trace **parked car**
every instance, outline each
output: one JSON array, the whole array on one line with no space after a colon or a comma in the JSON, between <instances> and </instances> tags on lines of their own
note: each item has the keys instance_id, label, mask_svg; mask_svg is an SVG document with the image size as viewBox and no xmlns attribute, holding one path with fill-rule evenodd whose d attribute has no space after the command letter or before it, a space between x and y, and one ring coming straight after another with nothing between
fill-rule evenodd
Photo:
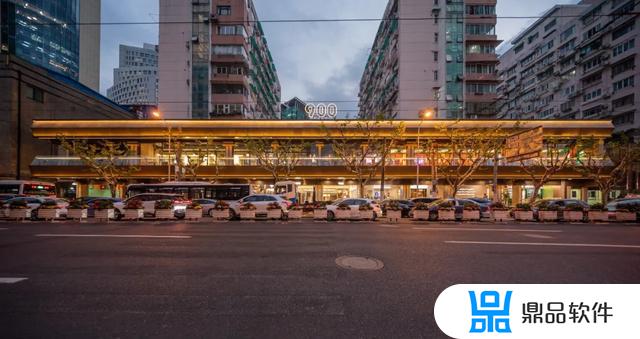
<instances>
[{"instance_id":1,"label":"parked car","mask_svg":"<svg viewBox=\"0 0 640 339\"><path fill-rule=\"evenodd\" d=\"M482 206L478 203L472 200L466 199L456 199L448 198L446 199L439 199L429 204L429 220L437 220L438 210L443 203L447 202L451 202L454 207L454 212L456 220L462 220L464 207L464 203L472 203L478 205L480 208L481 213L481 217L490 217L490 213L487 205L484 211Z\"/></svg>"},{"instance_id":2,"label":"parked car","mask_svg":"<svg viewBox=\"0 0 640 339\"><path fill-rule=\"evenodd\" d=\"M537 221L538 217L538 214L540 207L545 205L548 206L553 206L557 207L558 211L558 219L562 219L564 208L569 205L578 205L582 206L585 210L589 210L589 205L585 202L581 200L575 199L544 199L534 202L531 206L534 215L534 217Z\"/></svg>"},{"instance_id":3,"label":"parked car","mask_svg":"<svg viewBox=\"0 0 640 339\"><path fill-rule=\"evenodd\" d=\"M292 205L291 201L283 199L281 196L277 195L255 194L254 195L250 195L234 202L230 202L230 209L231 219L237 219L240 214L240 208L243 204L248 203L253 204L256 208L256 217L266 217L267 213L267 206L274 202L278 202L281 207L283 215L286 215L288 212L288 208Z\"/></svg>"},{"instance_id":4,"label":"parked car","mask_svg":"<svg viewBox=\"0 0 640 339\"><path fill-rule=\"evenodd\" d=\"M28 207L32 210L31 214L33 219L35 219L37 215L37 210L43 202L44 202L45 198L35 197L17 197L4 201L2 207L3 217L8 217L8 212L10 204L15 201L26 201Z\"/></svg>"},{"instance_id":5,"label":"parked car","mask_svg":"<svg viewBox=\"0 0 640 339\"><path fill-rule=\"evenodd\" d=\"M203 211L203 215L212 217L213 215L214 207L216 203L216 200L210 199L194 199L193 202L201 205Z\"/></svg>"},{"instance_id":6,"label":"parked car","mask_svg":"<svg viewBox=\"0 0 640 339\"><path fill-rule=\"evenodd\" d=\"M492 202L491 200L484 198L468 198L466 199L461 199L467 202L473 203L475 204L480 208L481 218L491 218L491 211L490 206Z\"/></svg>"},{"instance_id":7,"label":"parked car","mask_svg":"<svg viewBox=\"0 0 640 339\"><path fill-rule=\"evenodd\" d=\"M134 195L124 201L114 203L115 212L115 218L120 219L125 214L124 209L128 202L135 199L142 201L145 216L155 216L155 202L161 200L171 200L173 203L173 213L176 218L181 219L185 216L186 207L191 203L191 201L184 199L182 195L178 194L148 193Z\"/></svg>"},{"instance_id":8,"label":"parked car","mask_svg":"<svg viewBox=\"0 0 640 339\"><path fill-rule=\"evenodd\" d=\"M69 201L65 199L61 198L40 198L44 204L44 202L54 201L56 204L58 209L60 209L60 213L61 217L66 218L68 210L67 209L69 205ZM39 210L40 206L38 206Z\"/></svg>"},{"instance_id":9,"label":"parked car","mask_svg":"<svg viewBox=\"0 0 640 339\"><path fill-rule=\"evenodd\" d=\"M422 197L418 198L414 198L409 200L410 202L414 204L414 205L419 203L430 204L438 200L440 200L439 198L427 197Z\"/></svg>"},{"instance_id":10,"label":"parked car","mask_svg":"<svg viewBox=\"0 0 640 339\"><path fill-rule=\"evenodd\" d=\"M14 198L18 196L15 194L0 194L0 203L3 203L8 200Z\"/></svg>"},{"instance_id":11,"label":"parked car","mask_svg":"<svg viewBox=\"0 0 640 339\"><path fill-rule=\"evenodd\" d=\"M348 198L346 199L341 199L336 201L331 204L327 205L327 220L331 221L335 219L335 213L337 209L340 204L344 204L349 205L352 211L358 211L361 205L369 204L373 207L374 217L373 215L374 220L383 215L382 209L378 203L373 200L369 199L357 198Z\"/></svg>"},{"instance_id":12,"label":"parked car","mask_svg":"<svg viewBox=\"0 0 640 339\"><path fill-rule=\"evenodd\" d=\"M87 213L87 217L91 218L95 216L94 203L97 200L109 200L113 202L114 204L118 203L122 201L123 200L119 198L99 197L82 197L77 199L79 200L79 201L87 204L88 206ZM120 213L119 210L118 213Z\"/></svg>"},{"instance_id":13,"label":"parked car","mask_svg":"<svg viewBox=\"0 0 640 339\"><path fill-rule=\"evenodd\" d=\"M636 210L637 215L640 216L640 198L621 198L623 199L618 199L610 202L606 205L606 209L610 214L622 209L632 210Z\"/></svg>"},{"instance_id":14,"label":"parked car","mask_svg":"<svg viewBox=\"0 0 640 339\"><path fill-rule=\"evenodd\" d=\"M412 209L416 206L413 202L408 200L404 200L388 199L389 200L385 200L380 204L381 206L382 214L386 216L386 210L388 205L392 203L397 203L401 209L401 215L403 218L407 218L411 217L412 213Z\"/></svg>"}]
</instances>

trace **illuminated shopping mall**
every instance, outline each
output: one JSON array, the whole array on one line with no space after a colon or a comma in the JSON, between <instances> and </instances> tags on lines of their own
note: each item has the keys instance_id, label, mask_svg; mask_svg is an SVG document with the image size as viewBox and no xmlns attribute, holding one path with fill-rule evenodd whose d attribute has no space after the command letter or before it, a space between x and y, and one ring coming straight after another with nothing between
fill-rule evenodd
<instances>
[{"instance_id":1,"label":"illuminated shopping mall","mask_svg":"<svg viewBox=\"0 0 640 339\"><path fill-rule=\"evenodd\" d=\"M120 161L138 168L123 179L118 194L122 194L127 183L154 183L175 180L175 155L170 146L178 142L184 146L183 156L189 156L189 145L204 140L214 146L197 173L197 180L224 183L251 183L255 192L271 192L274 184L271 174L258 165L256 158L252 157L244 145L247 139L298 140L309 145L288 179L297 182L300 201L327 200L358 196L358 186L352 173L348 172L340 159L332 153L332 138L336 138L343 123L339 121L255 121L159 120L86 120L82 121L36 120L32 126L33 138L52 143L51 154L42 154L34 158L31 164L32 178L72 185L79 195L97 196L108 195L109 190L95 173L85 166L81 160L65 153L58 145L61 136L68 140L82 139L126 142L130 153ZM444 120L409 120L380 125L379 139L387 137L392 133L392 125L403 124L404 132L402 138L391 151L384 169L384 194L381 194L381 172L365 185L365 196L373 198L406 198L432 195L432 170L425 162L425 151L418 146L418 140L437 140L444 137L441 127ZM529 129L542 127L544 139L560 139L571 140L587 137L604 140L612 135L613 127L610 121L508 121L474 120L456 122L457 127L463 129L491 128L497 126L513 134ZM554 175L542 189L543 198L576 198L592 202L599 201L600 195L594 184L573 169L565 169ZM500 156L497 167L498 191L503 199L515 204L529 197L533 189L528 175L522 170L520 162L510 163ZM493 161L487 161L485 165L479 168L459 191L458 197L492 197ZM445 182L437 180L437 191L440 196L448 194ZM359 132L355 129L348 133L357 142Z\"/></svg>"}]
</instances>

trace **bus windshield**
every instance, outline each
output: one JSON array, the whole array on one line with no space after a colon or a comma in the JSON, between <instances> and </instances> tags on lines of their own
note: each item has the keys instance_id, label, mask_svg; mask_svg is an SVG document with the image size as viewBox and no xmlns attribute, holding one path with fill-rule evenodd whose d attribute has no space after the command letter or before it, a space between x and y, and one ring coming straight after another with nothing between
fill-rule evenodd
<instances>
[{"instance_id":1,"label":"bus windshield","mask_svg":"<svg viewBox=\"0 0 640 339\"><path fill-rule=\"evenodd\" d=\"M141 184L139 185L132 185L128 187L127 196L130 197L140 194L147 193L160 193L179 194L188 199L202 199L225 200L229 201L241 199L251 194L251 189L249 184L204 184L200 185L162 184L149 184L147 185Z\"/></svg>"}]
</instances>

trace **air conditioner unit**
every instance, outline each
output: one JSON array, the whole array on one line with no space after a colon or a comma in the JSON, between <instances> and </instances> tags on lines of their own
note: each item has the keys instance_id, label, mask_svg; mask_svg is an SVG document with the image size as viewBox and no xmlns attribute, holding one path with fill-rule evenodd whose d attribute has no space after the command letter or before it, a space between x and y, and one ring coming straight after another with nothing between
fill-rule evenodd
<instances>
[{"instance_id":1,"label":"air conditioner unit","mask_svg":"<svg viewBox=\"0 0 640 339\"><path fill-rule=\"evenodd\" d=\"M446 55L446 61L448 62L452 62L453 59L451 55Z\"/></svg>"},{"instance_id":2,"label":"air conditioner unit","mask_svg":"<svg viewBox=\"0 0 640 339\"><path fill-rule=\"evenodd\" d=\"M448 102L453 101L453 96L451 95L446 95L446 101Z\"/></svg>"}]
</instances>

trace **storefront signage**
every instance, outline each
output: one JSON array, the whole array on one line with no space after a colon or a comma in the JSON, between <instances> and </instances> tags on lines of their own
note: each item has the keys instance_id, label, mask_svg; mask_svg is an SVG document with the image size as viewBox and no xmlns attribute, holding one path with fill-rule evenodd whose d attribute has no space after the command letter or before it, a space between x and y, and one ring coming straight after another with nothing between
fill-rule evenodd
<instances>
[{"instance_id":1,"label":"storefront signage","mask_svg":"<svg viewBox=\"0 0 640 339\"><path fill-rule=\"evenodd\" d=\"M530 159L539 157L543 147L543 127L539 127L530 130L515 134L507 138L504 154L508 162L512 162Z\"/></svg>"}]
</instances>

